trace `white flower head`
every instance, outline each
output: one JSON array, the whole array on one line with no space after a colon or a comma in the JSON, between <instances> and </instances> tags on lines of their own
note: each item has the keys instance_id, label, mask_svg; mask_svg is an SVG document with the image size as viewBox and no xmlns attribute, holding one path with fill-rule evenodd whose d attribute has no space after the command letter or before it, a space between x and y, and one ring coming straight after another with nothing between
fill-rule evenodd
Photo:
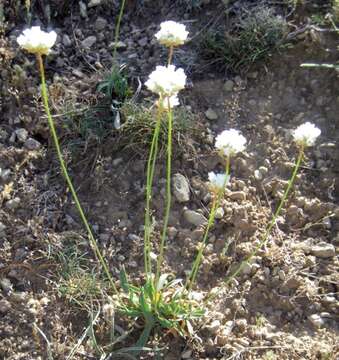
<instances>
[{"instance_id":1,"label":"white flower head","mask_svg":"<svg viewBox=\"0 0 339 360\"><path fill-rule=\"evenodd\" d=\"M179 105L179 101L178 94L175 94L169 97L162 97L157 101L157 105L166 110L166 109L170 108L171 109Z\"/></svg>"},{"instance_id":2,"label":"white flower head","mask_svg":"<svg viewBox=\"0 0 339 360\"><path fill-rule=\"evenodd\" d=\"M231 130L225 130L216 137L215 147L220 151L223 155L228 156L235 154L244 150L245 149L246 139L243 135L241 135L239 131L234 129L229 129Z\"/></svg>"},{"instance_id":3,"label":"white flower head","mask_svg":"<svg viewBox=\"0 0 339 360\"><path fill-rule=\"evenodd\" d=\"M178 23L174 21L165 21L160 24L160 31L155 34L155 36L159 42L159 43L168 47L183 45L186 40L188 35L188 31L186 31L186 29L185 25Z\"/></svg>"},{"instance_id":4,"label":"white flower head","mask_svg":"<svg viewBox=\"0 0 339 360\"><path fill-rule=\"evenodd\" d=\"M223 189L229 181L230 177L230 176L224 173L219 173L209 172L208 175L209 182L212 189L217 191Z\"/></svg>"},{"instance_id":5,"label":"white flower head","mask_svg":"<svg viewBox=\"0 0 339 360\"><path fill-rule=\"evenodd\" d=\"M314 125L309 122L307 122L297 127L293 132L293 136L295 141L299 144L301 144L305 146L313 146L317 138L321 133L321 130Z\"/></svg>"},{"instance_id":6,"label":"white flower head","mask_svg":"<svg viewBox=\"0 0 339 360\"><path fill-rule=\"evenodd\" d=\"M39 26L34 26L30 28L25 30L24 30L22 34L17 38L17 41L20 46L26 50L31 53L43 55L47 55L52 47L56 41L57 35L55 31L47 32L42 31Z\"/></svg>"},{"instance_id":7,"label":"white flower head","mask_svg":"<svg viewBox=\"0 0 339 360\"><path fill-rule=\"evenodd\" d=\"M153 92L158 94L163 97L173 96L185 87L186 81L186 76L182 68L176 69L174 65L167 66L157 66L155 71L152 72L149 76L149 78L145 84L149 90Z\"/></svg>"}]
</instances>

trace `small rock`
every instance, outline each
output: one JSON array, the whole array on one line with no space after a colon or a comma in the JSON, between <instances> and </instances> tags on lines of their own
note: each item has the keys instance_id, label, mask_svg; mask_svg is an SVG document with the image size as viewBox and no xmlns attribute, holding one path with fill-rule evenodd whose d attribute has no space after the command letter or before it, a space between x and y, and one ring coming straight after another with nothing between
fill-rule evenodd
<instances>
[{"instance_id":1,"label":"small rock","mask_svg":"<svg viewBox=\"0 0 339 360\"><path fill-rule=\"evenodd\" d=\"M189 183L187 179L181 174L178 173L173 176L173 191L176 198L178 202L182 203L184 202L188 202L190 199L190 194Z\"/></svg>"},{"instance_id":2,"label":"small rock","mask_svg":"<svg viewBox=\"0 0 339 360\"><path fill-rule=\"evenodd\" d=\"M315 328L320 328L324 326L325 324L325 322L323 318L318 314L313 314L308 317L309 320Z\"/></svg>"},{"instance_id":3,"label":"small rock","mask_svg":"<svg viewBox=\"0 0 339 360\"><path fill-rule=\"evenodd\" d=\"M181 358L184 359L190 359L192 354L192 350L188 350L184 351L181 355Z\"/></svg>"},{"instance_id":4,"label":"small rock","mask_svg":"<svg viewBox=\"0 0 339 360\"><path fill-rule=\"evenodd\" d=\"M209 108L205 113L206 118L209 120L214 121L212 120L216 120L218 119L218 115L217 114L213 109Z\"/></svg>"},{"instance_id":5,"label":"small rock","mask_svg":"<svg viewBox=\"0 0 339 360\"><path fill-rule=\"evenodd\" d=\"M90 8L100 5L102 2L102 0L90 0L90 2L88 4L88 8Z\"/></svg>"},{"instance_id":6,"label":"small rock","mask_svg":"<svg viewBox=\"0 0 339 360\"><path fill-rule=\"evenodd\" d=\"M25 148L27 148L29 150L37 150L41 147L41 143L38 141L32 138L28 138L25 142L24 144Z\"/></svg>"},{"instance_id":7,"label":"small rock","mask_svg":"<svg viewBox=\"0 0 339 360\"><path fill-rule=\"evenodd\" d=\"M210 334L215 335L218 333L220 328L221 324L219 320L213 320L211 324L207 325L206 328L208 330Z\"/></svg>"},{"instance_id":8,"label":"small rock","mask_svg":"<svg viewBox=\"0 0 339 360\"><path fill-rule=\"evenodd\" d=\"M116 167L123 162L123 158L117 158L113 160L112 163L113 167Z\"/></svg>"},{"instance_id":9,"label":"small rock","mask_svg":"<svg viewBox=\"0 0 339 360\"><path fill-rule=\"evenodd\" d=\"M100 31L104 29L107 25L107 20L101 17L98 17L94 24L95 30Z\"/></svg>"},{"instance_id":10,"label":"small rock","mask_svg":"<svg viewBox=\"0 0 339 360\"><path fill-rule=\"evenodd\" d=\"M20 129L15 130L15 134L17 138L20 142L25 142L27 139L28 135L28 131L25 129L24 128L20 128Z\"/></svg>"},{"instance_id":11,"label":"small rock","mask_svg":"<svg viewBox=\"0 0 339 360\"><path fill-rule=\"evenodd\" d=\"M62 40L63 45L66 47L68 47L72 45L72 42L70 38L67 34L64 34Z\"/></svg>"},{"instance_id":12,"label":"small rock","mask_svg":"<svg viewBox=\"0 0 339 360\"><path fill-rule=\"evenodd\" d=\"M0 223L0 234L3 233L6 229L6 225L1 222Z\"/></svg>"},{"instance_id":13,"label":"small rock","mask_svg":"<svg viewBox=\"0 0 339 360\"><path fill-rule=\"evenodd\" d=\"M256 180L260 180L259 181L263 179L263 175L262 174L259 170L255 170L254 172L254 176Z\"/></svg>"},{"instance_id":14,"label":"small rock","mask_svg":"<svg viewBox=\"0 0 339 360\"><path fill-rule=\"evenodd\" d=\"M246 193L242 191L235 191L237 192L233 192L229 194L229 196L232 200L241 201L246 200Z\"/></svg>"},{"instance_id":15,"label":"small rock","mask_svg":"<svg viewBox=\"0 0 339 360\"><path fill-rule=\"evenodd\" d=\"M6 208L10 210L14 210L18 208L20 204L20 198L16 197L13 199L11 199L6 202Z\"/></svg>"},{"instance_id":16,"label":"small rock","mask_svg":"<svg viewBox=\"0 0 339 360\"><path fill-rule=\"evenodd\" d=\"M224 209L221 207L220 207L216 209L215 214L215 219L222 219L224 216Z\"/></svg>"},{"instance_id":17,"label":"small rock","mask_svg":"<svg viewBox=\"0 0 339 360\"><path fill-rule=\"evenodd\" d=\"M231 92L233 90L234 86L234 82L231 80L227 80L224 85L224 90L227 92Z\"/></svg>"},{"instance_id":18,"label":"small rock","mask_svg":"<svg viewBox=\"0 0 339 360\"><path fill-rule=\"evenodd\" d=\"M11 305L10 302L5 299L1 299L3 300L0 300L0 312L1 314L5 314L11 309Z\"/></svg>"},{"instance_id":19,"label":"small rock","mask_svg":"<svg viewBox=\"0 0 339 360\"><path fill-rule=\"evenodd\" d=\"M192 210L185 210L184 215L185 220L190 223L196 226L201 226L205 224L206 224L207 220L204 215Z\"/></svg>"},{"instance_id":20,"label":"small rock","mask_svg":"<svg viewBox=\"0 0 339 360\"><path fill-rule=\"evenodd\" d=\"M92 35L93 36L90 36L84 39L81 43L82 47L85 48L90 48L95 44L97 40L96 36Z\"/></svg>"},{"instance_id":21,"label":"small rock","mask_svg":"<svg viewBox=\"0 0 339 360\"><path fill-rule=\"evenodd\" d=\"M9 179L11 172L11 170L9 169L1 169L0 167L0 177L3 181L7 181Z\"/></svg>"},{"instance_id":22,"label":"small rock","mask_svg":"<svg viewBox=\"0 0 339 360\"><path fill-rule=\"evenodd\" d=\"M335 247L331 244L325 242L321 242L311 247L311 253L315 256L321 258L327 258L334 257L335 255Z\"/></svg>"},{"instance_id":23,"label":"small rock","mask_svg":"<svg viewBox=\"0 0 339 360\"><path fill-rule=\"evenodd\" d=\"M79 1L79 5L80 15L82 18L87 18L87 7L85 3L81 1Z\"/></svg>"},{"instance_id":24,"label":"small rock","mask_svg":"<svg viewBox=\"0 0 339 360\"><path fill-rule=\"evenodd\" d=\"M139 41L138 39L138 43L141 47L145 47L149 42L148 38L146 37L141 38Z\"/></svg>"},{"instance_id":25,"label":"small rock","mask_svg":"<svg viewBox=\"0 0 339 360\"><path fill-rule=\"evenodd\" d=\"M0 286L3 290L5 293L9 293L13 290L13 286L11 282L8 278L0 278Z\"/></svg>"}]
</instances>

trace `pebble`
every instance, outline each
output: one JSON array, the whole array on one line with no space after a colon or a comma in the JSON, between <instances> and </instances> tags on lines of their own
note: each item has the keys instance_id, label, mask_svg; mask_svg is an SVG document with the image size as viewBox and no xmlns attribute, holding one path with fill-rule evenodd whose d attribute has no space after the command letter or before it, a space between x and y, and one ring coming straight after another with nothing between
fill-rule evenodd
<instances>
[{"instance_id":1,"label":"pebble","mask_svg":"<svg viewBox=\"0 0 339 360\"><path fill-rule=\"evenodd\" d=\"M15 130L15 134L17 138L20 142L25 142L27 139L28 135L28 131L25 129L24 128L20 128L20 129Z\"/></svg>"},{"instance_id":2,"label":"pebble","mask_svg":"<svg viewBox=\"0 0 339 360\"><path fill-rule=\"evenodd\" d=\"M231 92L233 90L234 86L234 82L231 80L227 80L224 85L224 90L227 92Z\"/></svg>"},{"instance_id":3,"label":"pebble","mask_svg":"<svg viewBox=\"0 0 339 360\"><path fill-rule=\"evenodd\" d=\"M184 202L188 202L190 199L190 194L189 183L185 176L184 175L178 173L173 176L173 191L176 198L178 202L182 203Z\"/></svg>"},{"instance_id":4,"label":"pebble","mask_svg":"<svg viewBox=\"0 0 339 360\"><path fill-rule=\"evenodd\" d=\"M3 233L6 229L6 225L1 222L0 223L0 234Z\"/></svg>"},{"instance_id":5,"label":"pebble","mask_svg":"<svg viewBox=\"0 0 339 360\"><path fill-rule=\"evenodd\" d=\"M112 163L113 167L116 167L123 162L123 158L117 158L113 160Z\"/></svg>"},{"instance_id":6,"label":"pebble","mask_svg":"<svg viewBox=\"0 0 339 360\"><path fill-rule=\"evenodd\" d=\"M72 42L70 38L67 34L64 34L62 40L63 45L66 47L70 47L72 44Z\"/></svg>"},{"instance_id":7,"label":"pebble","mask_svg":"<svg viewBox=\"0 0 339 360\"><path fill-rule=\"evenodd\" d=\"M41 143L38 141L32 138L28 138L25 142L24 144L25 148L27 148L29 150L37 150L41 147Z\"/></svg>"},{"instance_id":8,"label":"pebble","mask_svg":"<svg viewBox=\"0 0 339 360\"><path fill-rule=\"evenodd\" d=\"M146 37L144 37L139 40L138 41L138 45L142 47L145 47L149 42L148 38Z\"/></svg>"},{"instance_id":9,"label":"pebble","mask_svg":"<svg viewBox=\"0 0 339 360\"><path fill-rule=\"evenodd\" d=\"M214 121L212 120L216 120L218 119L218 115L217 114L213 109L209 108L205 113L206 118L209 120Z\"/></svg>"},{"instance_id":10,"label":"pebble","mask_svg":"<svg viewBox=\"0 0 339 360\"><path fill-rule=\"evenodd\" d=\"M308 317L309 320L315 328L320 328L324 326L325 324L325 322L323 318L318 314L313 314Z\"/></svg>"},{"instance_id":11,"label":"pebble","mask_svg":"<svg viewBox=\"0 0 339 360\"><path fill-rule=\"evenodd\" d=\"M311 253L315 256L321 258L330 258L335 256L335 247L331 244L325 242L321 242L311 247Z\"/></svg>"},{"instance_id":12,"label":"pebble","mask_svg":"<svg viewBox=\"0 0 339 360\"><path fill-rule=\"evenodd\" d=\"M9 210L14 210L18 208L20 204L20 198L16 197L12 199L11 199L6 202L6 208L11 209Z\"/></svg>"},{"instance_id":13,"label":"pebble","mask_svg":"<svg viewBox=\"0 0 339 360\"><path fill-rule=\"evenodd\" d=\"M233 192L229 194L229 196L232 200L241 201L246 200L246 193L242 191L235 191L237 192Z\"/></svg>"},{"instance_id":14,"label":"pebble","mask_svg":"<svg viewBox=\"0 0 339 360\"><path fill-rule=\"evenodd\" d=\"M211 324L207 325L206 328L209 332L210 333L213 335L217 335L217 334L219 331L221 324L219 320L213 320Z\"/></svg>"},{"instance_id":15,"label":"pebble","mask_svg":"<svg viewBox=\"0 0 339 360\"><path fill-rule=\"evenodd\" d=\"M225 213L223 208L221 207L220 207L216 209L215 214L215 219L222 219L224 217L224 213Z\"/></svg>"},{"instance_id":16,"label":"pebble","mask_svg":"<svg viewBox=\"0 0 339 360\"><path fill-rule=\"evenodd\" d=\"M87 7L85 3L81 1L79 1L79 5L80 15L82 18L87 18Z\"/></svg>"},{"instance_id":17,"label":"pebble","mask_svg":"<svg viewBox=\"0 0 339 360\"><path fill-rule=\"evenodd\" d=\"M101 17L98 17L94 24L95 30L99 31L104 30L107 25L107 20Z\"/></svg>"},{"instance_id":18,"label":"pebble","mask_svg":"<svg viewBox=\"0 0 339 360\"><path fill-rule=\"evenodd\" d=\"M185 210L184 215L185 220L190 223L196 226L201 226L207 223L207 220L204 215L192 210Z\"/></svg>"},{"instance_id":19,"label":"pebble","mask_svg":"<svg viewBox=\"0 0 339 360\"><path fill-rule=\"evenodd\" d=\"M90 36L84 39L81 43L82 47L85 48L90 48L95 44L97 40L96 36L92 35L93 36Z\"/></svg>"},{"instance_id":20,"label":"pebble","mask_svg":"<svg viewBox=\"0 0 339 360\"><path fill-rule=\"evenodd\" d=\"M3 290L5 293L9 293L13 290L13 286L11 282L8 278L1 278L0 281L0 286Z\"/></svg>"},{"instance_id":21,"label":"pebble","mask_svg":"<svg viewBox=\"0 0 339 360\"><path fill-rule=\"evenodd\" d=\"M90 2L88 4L88 8L90 8L100 5L102 2L102 0L90 0Z\"/></svg>"},{"instance_id":22,"label":"pebble","mask_svg":"<svg viewBox=\"0 0 339 360\"><path fill-rule=\"evenodd\" d=\"M3 300L0 300L0 312L1 314L5 314L11 309L11 305L10 302L5 299L1 299Z\"/></svg>"},{"instance_id":23,"label":"pebble","mask_svg":"<svg viewBox=\"0 0 339 360\"><path fill-rule=\"evenodd\" d=\"M3 181L7 181L8 180L11 173L11 170L9 169L1 169L0 167L0 177Z\"/></svg>"}]
</instances>

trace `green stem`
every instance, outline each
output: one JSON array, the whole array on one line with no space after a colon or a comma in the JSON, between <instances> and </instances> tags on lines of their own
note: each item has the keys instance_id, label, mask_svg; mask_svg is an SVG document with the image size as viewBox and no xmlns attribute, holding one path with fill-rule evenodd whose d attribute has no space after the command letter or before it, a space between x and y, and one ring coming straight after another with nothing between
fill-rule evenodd
<instances>
[{"instance_id":1,"label":"green stem","mask_svg":"<svg viewBox=\"0 0 339 360\"><path fill-rule=\"evenodd\" d=\"M151 220L150 209L152 193L152 189L155 166L158 150L158 142L161 124L161 109L162 108L158 107L157 118L152 140L150 152L147 164L146 196L145 222L144 237L144 259L145 273L149 276L152 270L151 263L150 253L151 249L151 244L150 240L151 234Z\"/></svg>"},{"instance_id":2,"label":"green stem","mask_svg":"<svg viewBox=\"0 0 339 360\"><path fill-rule=\"evenodd\" d=\"M291 177L289 181L279 205L274 214L269 224L266 229L266 231L262 239L247 258L242 261L237 269L230 275L225 279L226 285L236 276L241 272L246 263L248 263L257 253L259 249L267 244L271 231L273 227L276 223L278 217L293 185L304 154L304 146L301 146L300 148L298 157Z\"/></svg>"},{"instance_id":3,"label":"green stem","mask_svg":"<svg viewBox=\"0 0 339 360\"><path fill-rule=\"evenodd\" d=\"M157 260L157 264L155 282L155 287L157 287L160 274L160 268L162 264L164 256L164 250L166 237L171 205L171 176L172 142L172 130L173 116L171 107L169 97L167 98L168 116L168 132L167 155L166 190L166 205L164 221L163 230L160 244L159 255Z\"/></svg>"},{"instance_id":4,"label":"green stem","mask_svg":"<svg viewBox=\"0 0 339 360\"><path fill-rule=\"evenodd\" d=\"M198 271L201 264L202 256L205 249L207 245L208 236L210 229L214 223L216 210L219 206L221 200L223 196L228 178L230 170L230 158L231 157L227 156L225 169L226 175L226 179L224 184L222 188L218 192L218 193L214 195L213 201L210 213L207 226L205 231L203 239L196 258L192 266L192 269L186 281L185 287L188 289L188 293L190 293L195 282Z\"/></svg>"},{"instance_id":5,"label":"green stem","mask_svg":"<svg viewBox=\"0 0 339 360\"><path fill-rule=\"evenodd\" d=\"M168 60L168 65L172 65L171 64L173 58L174 48L172 45L169 49Z\"/></svg>"},{"instance_id":6,"label":"green stem","mask_svg":"<svg viewBox=\"0 0 339 360\"><path fill-rule=\"evenodd\" d=\"M46 83L45 78L45 73L44 69L43 60L41 54L37 54L37 58L41 80L41 84L42 96L50 130L52 135L52 137L57 153L58 158L61 168L63 174L66 180L68 186L70 190L74 201L87 231L90 242L93 248L98 259L102 266L111 285L114 292L118 293L113 279L111 275L107 264L102 255L94 237L81 205L68 173L62 154L58 138L52 117L50 111L48 100L48 95Z\"/></svg>"},{"instance_id":7,"label":"green stem","mask_svg":"<svg viewBox=\"0 0 339 360\"><path fill-rule=\"evenodd\" d=\"M122 1L119 13L118 18L116 25L115 32L114 40L113 59L113 64L114 64L116 56L118 39L119 39L120 29L121 22L124 10L125 4L125 0L122 0Z\"/></svg>"}]
</instances>

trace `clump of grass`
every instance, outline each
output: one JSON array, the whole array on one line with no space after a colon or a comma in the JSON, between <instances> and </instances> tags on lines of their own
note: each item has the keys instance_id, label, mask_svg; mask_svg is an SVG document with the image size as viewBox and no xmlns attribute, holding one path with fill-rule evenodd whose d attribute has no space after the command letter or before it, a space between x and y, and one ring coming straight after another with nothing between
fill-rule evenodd
<instances>
[{"instance_id":1,"label":"clump of grass","mask_svg":"<svg viewBox=\"0 0 339 360\"><path fill-rule=\"evenodd\" d=\"M210 30L203 38L200 45L202 56L207 59L220 64L225 68L234 71L245 70L255 62L263 59L269 55L272 51L282 46L287 30L287 22L283 17L275 15L273 8L261 5L250 9L245 9L242 14L238 23L234 25L228 30Z\"/></svg>"},{"instance_id":2,"label":"clump of grass","mask_svg":"<svg viewBox=\"0 0 339 360\"><path fill-rule=\"evenodd\" d=\"M153 131L156 120L154 114L154 110L142 105L131 102L125 102L120 109L122 117L122 125L118 133L117 145L121 148L141 149L144 151L149 148L152 141ZM196 124L193 123L193 115L190 111L183 107L179 107L173 110L173 139L179 151L184 151L189 150L188 147L187 137L193 134L197 129ZM168 129L166 123L166 114L163 112L159 140L159 152L163 153L166 147L167 135Z\"/></svg>"},{"instance_id":3,"label":"clump of grass","mask_svg":"<svg viewBox=\"0 0 339 360\"><path fill-rule=\"evenodd\" d=\"M77 245L71 245L56 254L57 261L59 265L57 290L60 296L65 298L72 303L84 309L87 309L95 299L101 299L106 286L102 280L98 276L86 257L86 254L81 254Z\"/></svg>"}]
</instances>

